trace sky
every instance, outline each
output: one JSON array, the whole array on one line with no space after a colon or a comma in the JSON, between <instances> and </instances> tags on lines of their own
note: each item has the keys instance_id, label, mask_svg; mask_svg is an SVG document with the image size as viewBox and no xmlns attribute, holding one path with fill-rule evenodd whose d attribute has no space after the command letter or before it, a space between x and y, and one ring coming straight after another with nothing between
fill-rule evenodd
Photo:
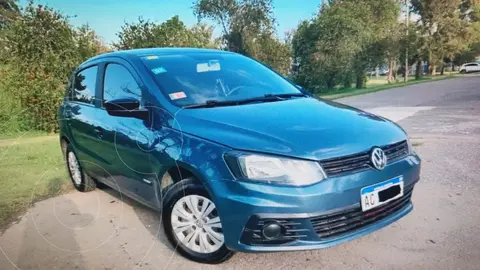
<instances>
[{"instance_id":1,"label":"sky","mask_svg":"<svg viewBox=\"0 0 480 270\"><path fill-rule=\"evenodd\" d=\"M192 8L193 0L35 0L35 3L46 5L60 11L64 14L71 17L70 21L72 25L77 26L88 23L104 40L108 44L117 40L116 34L125 22L135 22L139 16L157 22L162 22L176 15L188 26L194 25L197 21ZM301 20L311 18L318 10L322 0L273 0L274 14L278 23L277 30L279 37L283 38L285 32L295 28ZM220 28L216 27L214 34L218 36L220 32ZM25 6L28 0L21 0L20 3ZM214 22L206 22L214 26Z\"/></svg>"}]
</instances>

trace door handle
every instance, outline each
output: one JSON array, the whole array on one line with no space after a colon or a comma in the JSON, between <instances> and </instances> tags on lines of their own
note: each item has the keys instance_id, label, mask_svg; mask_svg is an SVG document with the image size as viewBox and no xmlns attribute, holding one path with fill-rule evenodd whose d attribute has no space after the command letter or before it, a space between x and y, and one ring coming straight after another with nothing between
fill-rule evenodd
<instances>
[{"instance_id":1,"label":"door handle","mask_svg":"<svg viewBox=\"0 0 480 270\"><path fill-rule=\"evenodd\" d=\"M95 127L94 130L95 134L99 137L101 137L99 138L103 137L103 129L100 127Z\"/></svg>"},{"instance_id":2,"label":"door handle","mask_svg":"<svg viewBox=\"0 0 480 270\"><path fill-rule=\"evenodd\" d=\"M66 107L64 108L64 112L65 118L67 118L68 119L72 117L73 115L71 108L72 107Z\"/></svg>"}]
</instances>

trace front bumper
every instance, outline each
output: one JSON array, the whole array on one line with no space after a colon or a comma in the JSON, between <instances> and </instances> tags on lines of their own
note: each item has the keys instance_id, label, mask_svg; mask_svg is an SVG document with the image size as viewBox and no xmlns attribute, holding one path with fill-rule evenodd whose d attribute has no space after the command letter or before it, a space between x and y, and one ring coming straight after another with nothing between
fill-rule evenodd
<instances>
[{"instance_id":1,"label":"front bumper","mask_svg":"<svg viewBox=\"0 0 480 270\"><path fill-rule=\"evenodd\" d=\"M221 217L226 246L232 250L249 252L306 250L330 247L365 235L383 227L399 219L409 213L413 208L410 198L415 184L419 179L420 169L420 159L415 155L411 155L403 159L390 164L382 171L370 169L356 173L327 179L319 183L304 187L275 186L263 184L231 180L217 181L212 182L210 186L215 203ZM380 207L390 207L396 201L396 206L384 212L380 218L371 218L378 214L377 208L365 213L357 211L360 207L360 189L395 177L403 175L405 190L404 197ZM259 235L257 227L271 220L283 222L291 222L286 227L291 229L291 233L296 234L290 241L255 241L255 234ZM346 230L335 231L335 226L339 226L342 222L330 219L339 217L345 213L346 217L341 219L351 218L365 220L360 215L369 215L367 222L359 223ZM330 231L326 236L323 231Z\"/></svg>"}]
</instances>

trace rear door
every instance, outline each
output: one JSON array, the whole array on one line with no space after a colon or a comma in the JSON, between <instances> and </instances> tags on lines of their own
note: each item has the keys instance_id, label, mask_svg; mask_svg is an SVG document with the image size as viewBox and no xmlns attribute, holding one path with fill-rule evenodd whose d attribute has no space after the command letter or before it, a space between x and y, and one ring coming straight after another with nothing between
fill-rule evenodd
<instances>
[{"instance_id":1,"label":"rear door","mask_svg":"<svg viewBox=\"0 0 480 270\"><path fill-rule=\"evenodd\" d=\"M91 176L96 177L96 175L102 165L102 157L98 150L98 146L101 145L101 138L98 131L100 124L98 123L97 114L99 109L95 99L98 80L98 72L99 68L96 64L81 69L74 74L71 84L70 92L64 105L64 115L65 119L59 119L65 121L70 131L70 139L81 164L84 170Z\"/></svg>"},{"instance_id":2,"label":"rear door","mask_svg":"<svg viewBox=\"0 0 480 270\"><path fill-rule=\"evenodd\" d=\"M480 70L480 64L476 63L478 64L473 64L473 67L475 72L479 72Z\"/></svg>"},{"instance_id":3,"label":"rear door","mask_svg":"<svg viewBox=\"0 0 480 270\"><path fill-rule=\"evenodd\" d=\"M470 63L472 64L467 64L466 67L466 71L469 72L473 72L480 71L479 69L479 65L474 63Z\"/></svg>"}]
</instances>

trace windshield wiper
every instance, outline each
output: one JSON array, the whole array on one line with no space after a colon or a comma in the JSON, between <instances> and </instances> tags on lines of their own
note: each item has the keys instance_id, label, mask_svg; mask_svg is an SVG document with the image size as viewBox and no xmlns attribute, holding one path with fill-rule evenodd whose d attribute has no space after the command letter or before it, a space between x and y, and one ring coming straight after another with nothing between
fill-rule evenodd
<instances>
[{"instance_id":1,"label":"windshield wiper","mask_svg":"<svg viewBox=\"0 0 480 270\"><path fill-rule=\"evenodd\" d=\"M204 103L196 104L184 106L183 108L204 108L211 107L224 106L235 105L235 103L231 101L224 101L212 100L208 100Z\"/></svg>"},{"instance_id":2,"label":"windshield wiper","mask_svg":"<svg viewBox=\"0 0 480 270\"><path fill-rule=\"evenodd\" d=\"M284 98L301 97L305 97L308 95L301 93L285 93L283 94L265 94L265 97L271 97Z\"/></svg>"},{"instance_id":3,"label":"windshield wiper","mask_svg":"<svg viewBox=\"0 0 480 270\"><path fill-rule=\"evenodd\" d=\"M257 97L246 99L241 100L225 101L212 100L208 100L204 103L184 106L184 108L208 108L222 106L234 106L239 105L256 102L271 102L278 101L293 97L304 97L307 95L300 93L291 93L289 94L266 94L261 97Z\"/></svg>"}]
</instances>

